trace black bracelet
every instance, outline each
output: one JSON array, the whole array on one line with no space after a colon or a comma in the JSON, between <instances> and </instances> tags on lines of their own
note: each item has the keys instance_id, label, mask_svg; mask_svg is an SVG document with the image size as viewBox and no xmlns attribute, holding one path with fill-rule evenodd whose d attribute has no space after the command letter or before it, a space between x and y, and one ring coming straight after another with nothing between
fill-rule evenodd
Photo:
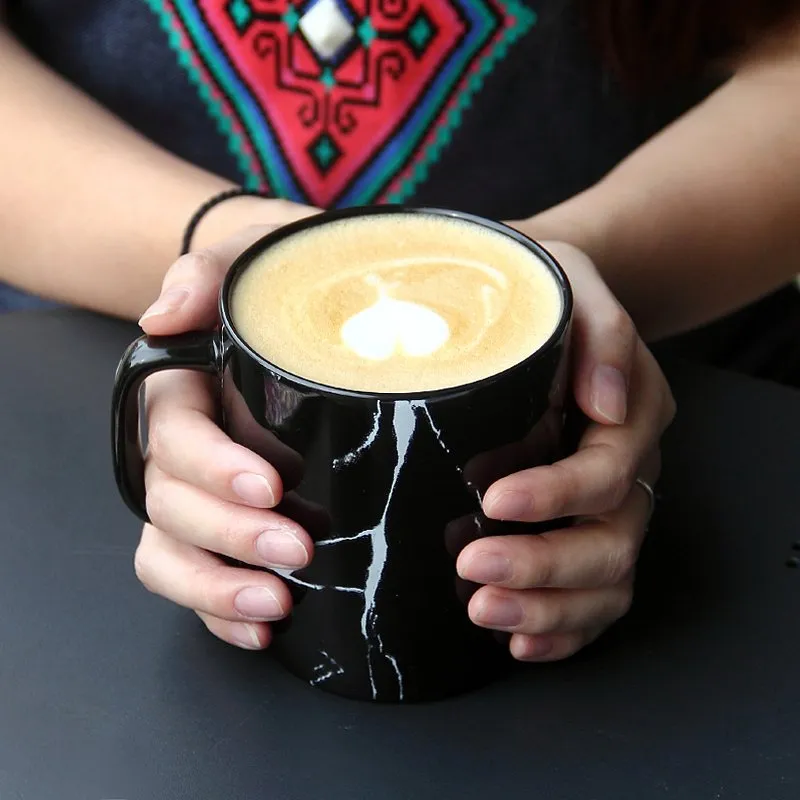
<instances>
[{"instance_id":1,"label":"black bracelet","mask_svg":"<svg viewBox=\"0 0 800 800\"><path fill-rule=\"evenodd\" d=\"M190 251L193 237L196 230L203 217L213 208L223 202L233 198L244 196L252 196L264 198L270 197L269 194L261 190L249 189L239 187L223 191L211 197L197 209L189 221L184 231L180 253L180 255L184 255Z\"/></svg>"}]
</instances>

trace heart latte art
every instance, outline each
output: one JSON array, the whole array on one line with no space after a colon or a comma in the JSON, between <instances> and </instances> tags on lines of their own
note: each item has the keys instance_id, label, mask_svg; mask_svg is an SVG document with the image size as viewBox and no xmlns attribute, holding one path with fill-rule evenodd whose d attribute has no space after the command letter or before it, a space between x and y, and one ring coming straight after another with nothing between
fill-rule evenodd
<instances>
[{"instance_id":1,"label":"heart latte art","mask_svg":"<svg viewBox=\"0 0 800 800\"><path fill-rule=\"evenodd\" d=\"M547 267L528 249L511 238L469 222L434 215L386 214L332 221L281 240L257 257L235 283L231 300L232 317L239 334L264 358L289 372L325 385L354 390L400 393L434 390L466 384L511 367L536 351L551 336L562 314L561 290Z\"/></svg>"},{"instance_id":2,"label":"heart latte art","mask_svg":"<svg viewBox=\"0 0 800 800\"><path fill-rule=\"evenodd\" d=\"M449 325L444 318L426 306L403 300L395 300L383 291L373 305L359 312L346 321L341 330L342 338L346 346L363 358L375 360L385 360L400 352L410 356L430 356L446 343L450 336Z\"/></svg>"}]
</instances>

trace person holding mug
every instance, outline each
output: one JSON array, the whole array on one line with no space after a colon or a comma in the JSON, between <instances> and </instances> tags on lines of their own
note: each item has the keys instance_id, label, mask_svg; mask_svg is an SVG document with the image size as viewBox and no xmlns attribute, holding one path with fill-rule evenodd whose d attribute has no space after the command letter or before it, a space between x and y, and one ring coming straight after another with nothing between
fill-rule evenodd
<instances>
[{"instance_id":1,"label":"person holding mug","mask_svg":"<svg viewBox=\"0 0 800 800\"><path fill-rule=\"evenodd\" d=\"M503 480L484 497L486 514L528 520L582 516L581 559L574 556L574 528L538 538L481 542L460 554L459 572L485 585L471 601L473 621L512 632L510 651L521 660L561 658L576 651L627 609L634 565L649 513L649 498L637 479L650 485L658 474L657 443L674 410L664 379L641 340L665 336L714 318L787 282L795 272L797 181L787 180L797 162L796 105L798 30L791 2L743 3L727 12L705 4L593 2L498 3L490 14L473 3L433 2L381 5L369 19L328 1L301 10L289 2L277 20L251 2L85 3L80 13L49 0L11 0L3 5L0 154L4 177L2 280L25 292L134 319L161 293L140 324L150 334L171 334L215 325L218 284L238 253L265 231L252 225L280 225L329 206L396 201L454 207L515 223L522 231L549 244L575 289L575 389L578 405L593 420L575 457ZM145 527L136 560L138 574L154 590L197 611L214 634L244 647L267 646L271 620L289 611L285 589L265 573L227 565L215 552L262 566L311 559L309 539L270 514L282 491L271 465L232 443L214 424L213 400L202 376L164 375L149 381L151 450L146 473L154 525ZM240 184L271 196L234 198L208 210L195 233L192 252L165 271L189 218L209 199ZM628 77L653 79L627 93L599 64L583 25L588 19L610 64ZM237 610L236 597L250 587L275 594L270 610ZM299 54L290 85L277 78L290 42ZM456 16L472 27L455 50L439 37L457 32ZM486 555L511 564L510 573L491 581ZM662 92L662 78L676 78L679 92ZM336 117L319 113L329 103L338 103ZM257 556L256 538L273 529ZM406 38L385 36L399 24ZM378 93L390 80L397 91Z\"/></svg>"},{"instance_id":2,"label":"person holding mug","mask_svg":"<svg viewBox=\"0 0 800 800\"><path fill-rule=\"evenodd\" d=\"M138 575L148 588L195 609L214 633L242 647L259 649L271 641L277 658L307 682L355 698L407 702L439 698L484 684L503 665L502 650L491 630L506 632L512 654L524 660L561 658L588 642L629 608L636 559L653 502L651 485L658 473L657 440L675 410L662 374L587 259L563 244L540 246L505 225L450 210L374 206L318 214L272 231L230 262L242 239L183 258L166 277L165 298L176 287L187 296L180 309L146 315L141 322L150 335L134 342L120 361L113 400L115 471L122 498L146 524L136 560ZM170 337L183 315L218 315L222 329ZM145 463L138 443L139 387L147 379L150 433ZM581 409L594 420L574 453L579 413L568 399L573 382ZM618 370L631 390L616 393L610 370Z\"/></svg>"},{"instance_id":3,"label":"person holding mug","mask_svg":"<svg viewBox=\"0 0 800 800\"><path fill-rule=\"evenodd\" d=\"M586 644L627 611L632 599L635 565L651 511L651 499L636 478L652 484L659 474L658 441L675 413L674 400L655 360L585 254L564 243L544 243L565 267L575 291L573 334L575 395L580 409L592 420L575 455L548 466L509 476L488 489L482 504L488 518L540 522L573 515L586 518L578 525L542 535L479 540L460 553L458 571L462 578L486 585L470 600L470 617L479 625L512 633L509 648L516 659L530 661L562 659ZM212 633L237 646L258 650L271 644L270 624L291 612L291 594L282 581L270 573L231 565L224 557L255 566L297 570L313 558L313 541L300 526L270 511L281 500L282 482L273 465L223 434L216 425L216 405L208 377L197 373L164 372L147 380L149 439L145 477L149 517L135 558L137 574L147 588L197 612ZM147 335L166 336L215 324L219 286L237 254L272 229L256 226L178 260L166 274L162 296L140 322ZM491 574L498 564L508 573Z\"/></svg>"}]
</instances>

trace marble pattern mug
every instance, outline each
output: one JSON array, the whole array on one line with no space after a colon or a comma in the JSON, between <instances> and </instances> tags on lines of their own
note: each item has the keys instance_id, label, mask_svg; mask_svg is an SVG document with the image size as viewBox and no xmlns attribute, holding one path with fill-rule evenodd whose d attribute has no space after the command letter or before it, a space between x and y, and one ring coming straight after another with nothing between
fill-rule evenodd
<instances>
[{"instance_id":1,"label":"marble pattern mug","mask_svg":"<svg viewBox=\"0 0 800 800\"><path fill-rule=\"evenodd\" d=\"M511 660L500 636L471 623L466 606L476 587L459 579L455 566L460 549L479 536L536 532L544 527L488 520L481 512L480 497L492 482L510 473L558 459L569 449L564 423L568 386L567 356L572 307L571 290L563 271L548 252L516 231L489 220L446 210L389 207L327 212L277 230L251 246L234 262L220 291L220 330L172 337L141 337L128 348L117 371L113 401L112 438L115 473L121 496L138 517L147 521L139 430L138 389L153 371L174 368L203 370L219 377L223 427L231 438L265 457L278 469L287 491L277 510L302 524L315 542L315 557L306 569L280 573L294 595L294 611L276 626L270 652L295 674L313 686L354 698L393 702L434 700L476 688L491 679ZM240 335L230 313L230 293L238 277L258 255L285 238L330 221L378 213L432 214L455 218L513 237L545 265L558 285L563 308L557 326L546 343L510 369L463 386L415 393L385 394L329 387L290 373L262 358Z\"/></svg>"}]
</instances>

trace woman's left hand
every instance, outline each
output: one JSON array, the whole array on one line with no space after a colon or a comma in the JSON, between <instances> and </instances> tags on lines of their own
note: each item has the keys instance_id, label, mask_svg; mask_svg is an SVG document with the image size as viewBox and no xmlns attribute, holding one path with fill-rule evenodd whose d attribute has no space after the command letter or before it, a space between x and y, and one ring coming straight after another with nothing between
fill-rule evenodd
<instances>
[{"instance_id":1,"label":"woman's left hand","mask_svg":"<svg viewBox=\"0 0 800 800\"><path fill-rule=\"evenodd\" d=\"M628 611L632 601L635 566L651 513L649 493L635 482L639 478L653 486L660 471L659 440L675 415L675 404L665 377L630 320L584 253L564 243L543 243L568 274L574 290L573 373L576 401L590 421L576 453L557 463L512 474L494 483L483 496L483 508L488 518L535 522L570 516L579 518L575 526L538 535L485 538L469 544L459 555L457 566L461 578L484 585L473 595L469 607L470 618L479 626L513 633L509 645L512 655L520 661L548 661L566 658L591 641Z\"/></svg>"}]
</instances>

